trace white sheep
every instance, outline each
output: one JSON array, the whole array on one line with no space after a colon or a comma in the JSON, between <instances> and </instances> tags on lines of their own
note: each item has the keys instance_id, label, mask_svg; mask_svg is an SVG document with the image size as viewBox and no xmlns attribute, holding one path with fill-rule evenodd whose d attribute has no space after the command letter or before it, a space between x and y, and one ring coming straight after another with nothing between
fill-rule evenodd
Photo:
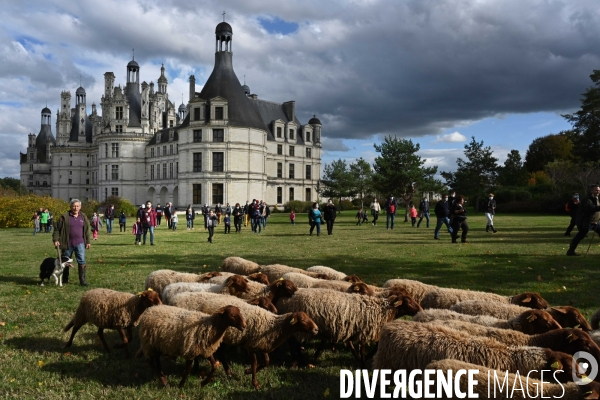
<instances>
[{"instance_id":1,"label":"white sheep","mask_svg":"<svg viewBox=\"0 0 600 400\"><path fill-rule=\"evenodd\" d=\"M171 283L184 282L197 282L199 283L208 281L212 277L220 275L222 273L214 271L202 274L183 273L171 270L165 269L151 272L146 279L145 286L146 289L151 288L160 294L161 294L165 287Z\"/></svg>"},{"instance_id":2,"label":"white sheep","mask_svg":"<svg viewBox=\"0 0 600 400\"><path fill-rule=\"evenodd\" d=\"M311 272L325 275L329 277L329 279L336 280L344 280L347 276L345 273L341 272L329 267L323 266L313 266L306 269L307 272Z\"/></svg>"},{"instance_id":3,"label":"white sheep","mask_svg":"<svg viewBox=\"0 0 600 400\"><path fill-rule=\"evenodd\" d=\"M249 260L244 259L240 257L227 257L223 262L220 268L224 271L233 273L238 275L242 275L246 276L260 271L260 265L256 263Z\"/></svg>"},{"instance_id":4,"label":"white sheep","mask_svg":"<svg viewBox=\"0 0 600 400\"><path fill-rule=\"evenodd\" d=\"M162 370L160 362L160 354L175 357L183 357L186 361L185 371L179 385L183 386L191 370L193 361L196 357L209 358L212 368L206 379L202 382L202 386L211 380L217 365L212 355L218 348L228 327L232 327L239 330L244 330L246 326L246 321L236 306L228 306L220 309L211 315L165 305L150 308L139 320L139 333L141 344L141 350L145 356L152 370L156 372L160 382L163 386L167 386L167 379Z\"/></svg>"},{"instance_id":5,"label":"white sheep","mask_svg":"<svg viewBox=\"0 0 600 400\"><path fill-rule=\"evenodd\" d=\"M550 306L548 302L541 297L538 293L527 292L511 296L503 296L492 293L483 292L450 288L439 288L426 294L420 304L425 309L435 308L438 309L448 309L452 306L460 302L471 300L483 301L493 303L515 304L524 307L536 309L544 309Z\"/></svg>"},{"instance_id":6,"label":"white sheep","mask_svg":"<svg viewBox=\"0 0 600 400\"><path fill-rule=\"evenodd\" d=\"M327 279L327 275L312 272L308 272L299 268L290 267L285 265L279 264L273 264L269 265L261 266L260 272L267 275L270 281L273 282L279 279L286 273L290 272L294 272L307 275L314 278Z\"/></svg>"},{"instance_id":7,"label":"white sheep","mask_svg":"<svg viewBox=\"0 0 600 400\"><path fill-rule=\"evenodd\" d=\"M163 302L166 304L170 304L172 298L175 294L185 292L201 292L205 291L214 293L225 294L236 296L248 291L249 282L245 278L238 275L232 275L226 279L220 284L186 282L180 282L167 285L164 289L162 295Z\"/></svg>"},{"instance_id":8,"label":"white sheep","mask_svg":"<svg viewBox=\"0 0 600 400\"><path fill-rule=\"evenodd\" d=\"M421 303L426 294L437 289L437 286L425 284L421 282L413 280L405 279L390 279L384 283L383 288L401 288L407 291L413 299L420 303Z\"/></svg>"}]
</instances>

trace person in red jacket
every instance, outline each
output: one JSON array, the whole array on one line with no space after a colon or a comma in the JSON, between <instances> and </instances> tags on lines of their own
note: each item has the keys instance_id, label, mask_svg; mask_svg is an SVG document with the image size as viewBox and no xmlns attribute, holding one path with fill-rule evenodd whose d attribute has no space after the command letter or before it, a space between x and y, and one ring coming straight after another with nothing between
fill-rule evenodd
<instances>
[{"instance_id":1,"label":"person in red jacket","mask_svg":"<svg viewBox=\"0 0 600 400\"><path fill-rule=\"evenodd\" d=\"M143 228L143 244L146 245L146 239L148 231L150 232L150 245L154 245L154 231L156 224L156 212L152 205L151 201L147 201L145 207L146 208L141 209L142 216L141 220Z\"/></svg>"}]
</instances>

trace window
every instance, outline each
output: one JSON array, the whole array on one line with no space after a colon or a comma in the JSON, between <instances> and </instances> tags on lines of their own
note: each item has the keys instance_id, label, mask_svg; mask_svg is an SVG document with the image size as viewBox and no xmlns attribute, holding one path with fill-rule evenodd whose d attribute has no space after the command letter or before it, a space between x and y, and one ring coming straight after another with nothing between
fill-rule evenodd
<instances>
[{"instance_id":1,"label":"window","mask_svg":"<svg viewBox=\"0 0 600 400\"><path fill-rule=\"evenodd\" d=\"M90 181L89 179L86 179L86 185L89 185Z\"/></svg>"},{"instance_id":2,"label":"window","mask_svg":"<svg viewBox=\"0 0 600 400\"><path fill-rule=\"evenodd\" d=\"M173 179L173 163L169 163L169 178L172 179Z\"/></svg>"},{"instance_id":3,"label":"window","mask_svg":"<svg viewBox=\"0 0 600 400\"><path fill-rule=\"evenodd\" d=\"M193 184L193 204L202 204L201 189L202 185L200 184Z\"/></svg>"},{"instance_id":4,"label":"window","mask_svg":"<svg viewBox=\"0 0 600 400\"><path fill-rule=\"evenodd\" d=\"M115 110L116 111L115 118L118 120L123 119L123 107L121 106L117 106Z\"/></svg>"},{"instance_id":5,"label":"window","mask_svg":"<svg viewBox=\"0 0 600 400\"><path fill-rule=\"evenodd\" d=\"M105 176L104 180L108 180L108 165L105 165Z\"/></svg>"},{"instance_id":6,"label":"window","mask_svg":"<svg viewBox=\"0 0 600 400\"><path fill-rule=\"evenodd\" d=\"M202 172L202 153L193 153L193 172Z\"/></svg>"},{"instance_id":7,"label":"window","mask_svg":"<svg viewBox=\"0 0 600 400\"><path fill-rule=\"evenodd\" d=\"M72 179L68 179L68 184L72 184ZM37 186L39 186L39 182L37 182Z\"/></svg>"},{"instance_id":8,"label":"window","mask_svg":"<svg viewBox=\"0 0 600 400\"><path fill-rule=\"evenodd\" d=\"M220 203L224 203L223 198L223 184L212 184L212 195L213 193L212 199L212 203L215 204Z\"/></svg>"},{"instance_id":9,"label":"window","mask_svg":"<svg viewBox=\"0 0 600 400\"><path fill-rule=\"evenodd\" d=\"M198 107L194 108L194 119L195 121L199 121L200 119L200 109L201 108Z\"/></svg>"},{"instance_id":10,"label":"window","mask_svg":"<svg viewBox=\"0 0 600 400\"><path fill-rule=\"evenodd\" d=\"M311 201L311 190L310 188L306 188L305 191L305 201Z\"/></svg>"},{"instance_id":11,"label":"window","mask_svg":"<svg viewBox=\"0 0 600 400\"><path fill-rule=\"evenodd\" d=\"M36 186L40 186L40 182L38 181L36 181Z\"/></svg>"},{"instance_id":12,"label":"window","mask_svg":"<svg viewBox=\"0 0 600 400\"><path fill-rule=\"evenodd\" d=\"M202 130L194 130L193 133L193 142L202 142Z\"/></svg>"},{"instance_id":13,"label":"window","mask_svg":"<svg viewBox=\"0 0 600 400\"><path fill-rule=\"evenodd\" d=\"M72 171L69 171L69 175L72 175Z\"/></svg>"},{"instance_id":14,"label":"window","mask_svg":"<svg viewBox=\"0 0 600 400\"><path fill-rule=\"evenodd\" d=\"M34 152L30 152L29 156L30 160L34 160L35 154Z\"/></svg>"},{"instance_id":15,"label":"window","mask_svg":"<svg viewBox=\"0 0 600 400\"><path fill-rule=\"evenodd\" d=\"M167 154L167 146L165 146L167 145L163 146L162 151L163 156L166 156Z\"/></svg>"},{"instance_id":16,"label":"window","mask_svg":"<svg viewBox=\"0 0 600 400\"><path fill-rule=\"evenodd\" d=\"M174 123L173 120L169 120L169 127L171 127L172 128Z\"/></svg>"},{"instance_id":17,"label":"window","mask_svg":"<svg viewBox=\"0 0 600 400\"><path fill-rule=\"evenodd\" d=\"M289 146L289 156L295 156L295 146Z\"/></svg>"},{"instance_id":18,"label":"window","mask_svg":"<svg viewBox=\"0 0 600 400\"><path fill-rule=\"evenodd\" d=\"M46 187L47 185L47 181L43 181L42 186Z\"/></svg>"},{"instance_id":19,"label":"window","mask_svg":"<svg viewBox=\"0 0 600 400\"><path fill-rule=\"evenodd\" d=\"M224 153L222 152L213 152L213 172L223 172L224 168Z\"/></svg>"},{"instance_id":20,"label":"window","mask_svg":"<svg viewBox=\"0 0 600 400\"><path fill-rule=\"evenodd\" d=\"M169 154L172 154L170 155L174 154L173 151L173 147L172 143L169 147Z\"/></svg>"},{"instance_id":21,"label":"window","mask_svg":"<svg viewBox=\"0 0 600 400\"><path fill-rule=\"evenodd\" d=\"M112 143L111 146L111 157L114 158L118 158L119 156L119 143Z\"/></svg>"},{"instance_id":22,"label":"window","mask_svg":"<svg viewBox=\"0 0 600 400\"><path fill-rule=\"evenodd\" d=\"M154 165L151 165L150 168L150 179L153 180L154 180Z\"/></svg>"},{"instance_id":23,"label":"window","mask_svg":"<svg viewBox=\"0 0 600 400\"><path fill-rule=\"evenodd\" d=\"M70 166L72 166L73 165L71 160L70 162Z\"/></svg>"},{"instance_id":24,"label":"window","mask_svg":"<svg viewBox=\"0 0 600 400\"><path fill-rule=\"evenodd\" d=\"M306 141L309 142L311 141L311 132L306 132Z\"/></svg>"},{"instance_id":25,"label":"window","mask_svg":"<svg viewBox=\"0 0 600 400\"><path fill-rule=\"evenodd\" d=\"M89 163L90 165L89 161L86 161L86 167L89 167Z\"/></svg>"},{"instance_id":26,"label":"window","mask_svg":"<svg viewBox=\"0 0 600 400\"><path fill-rule=\"evenodd\" d=\"M282 155L283 153L283 145L279 144L277 146L277 153L278 155Z\"/></svg>"},{"instance_id":27,"label":"window","mask_svg":"<svg viewBox=\"0 0 600 400\"><path fill-rule=\"evenodd\" d=\"M282 129L281 127L277 127L276 130L276 136L277 138L281 138L282 136Z\"/></svg>"},{"instance_id":28,"label":"window","mask_svg":"<svg viewBox=\"0 0 600 400\"><path fill-rule=\"evenodd\" d=\"M295 178L294 173L295 168L294 164L289 164L289 179L293 179Z\"/></svg>"},{"instance_id":29,"label":"window","mask_svg":"<svg viewBox=\"0 0 600 400\"><path fill-rule=\"evenodd\" d=\"M213 142L224 142L224 129L213 129Z\"/></svg>"},{"instance_id":30,"label":"window","mask_svg":"<svg viewBox=\"0 0 600 400\"><path fill-rule=\"evenodd\" d=\"M283 168L283 164L281 163L277 163L277 178L282 178L283 172L282 173Z\"/></svg>"},{"instance_id":31,"label":"window","mask_svg":"<svg viewBox=\"0 0 600 400\"><path fill-rule=\"evenodd\" d=\"M277 187L277 204L281 204L283 203L282 198L282 187Z\"/></svg>"},{"instance_id":32,"label":"window","mask_svg":"<svg viewBox=\"0 0 600 400\"><path fill-rule=\"evenodd\" d=\"M160 146L157 146L156 151L157 157L160 157Z\"/></svg>"},{"instance_id":33,"label":"window","mask_svg":"<svg viewBox=\"0 0 600 400\"><path fill-rule=\"evenodd\" d=\"M306 165L305 170L306 168L305 179L309 180L312 179L311 176L311 165Z\"/></svg>"},{"instance_id":34,"label":"window","mask_svg":"<svg viewBox=\"0 0 600 400\"><path fill-rule=\"evenodd\" d=\"M167 164L165 163L163 163L162 173L163 179L167 179Z\"/></svg>"},{"instance_id":35,"label":"window","mask_svg":"<svg viewBox=\"0 0 600 400\"><path fill-rule=\"evenodd\" d=\"M32 171L34 170L33 165L34 164L30 164L29 167L30 167L29 170Z\"/></svg>"},{"instance_id":36,"label":"window","mask_svg":"<svg viewBox=\"0 0 600 400\"><path fill-rule=\"evenodd\" d=\"M111 196L114 196L118 197L119 196L119 192L118 188L113 188L115 187L111 188Z\"/></svg>"},{"instance_id":37,"label":"window","mask_svg":"<svg viewBox=\"0 0 600 400\"><path fill-rule=\"evenodd\" d=\"M221 120L225 119L223 117L224 114L223 111L223 107L215 107L215 119L217 120Z\"/></svg>"},{"instance_id":38,"label":"window","mask_svg":"<svg viewBox=\"0 0 600 400\"><path fill-rule=\"evenodd\" d=\"M106 201L108 197L108 190L106 187L104 190L104 200Z\"/></svg>"},{"instance_id":39,"label":"window","mask_svg":"<svg viewBox=\"0 0 600 400\"><path fill-rule=\"evenodd\" d=\"M294 188L289 188L289 197L288 201L293 201L294 199Z\"/></svg>"},{"instance_id":40,"label":"window","mask_svg":"<svg viewBox=\"0 0 600 400\"><path fill-rule=\"evenodd\" d=\"M105 144L105 158L108 158L108 144Z\"/></svg>"},{"instance_id":41,"label":"window","mask_svg":"<svg viewBox=\"0 0 600 400\"><path fill-rule=\"evenodd\" d=\"M123 125L115 125L115 132L120 133L124 132L123 131Z\"/></svg>"},{"instance_id":42,"label":"window","mask_svg":"<svg viewBox=\"0 0 600 400\"><path fill-rule=\"evenodd\" d=\"M111 180L116 181L114 180L119 180L119 166L117 165L111 165Z\"/></svg>"},{"instance_id":43,"label":"window","mask_svg":"<svg viewBox=\"0 0 600 400\"><path fill-rule=\"evenodd\" d=\"M159 181L160 179L160 164L157 164L156 168L157 178Z\"/></svg>"},{"instance_id":44,"label":"window","mask_svg":"<svg viewBox=\"0 0 600 400\"><path fill-rule=\"evenodd\" d=\"M176 170L175 173L177 177L178 174L178 162L176 162Z\"/></svg>"},{"instance_id":45,"label":"window","mask_svg":"<svg viewBox=\"0 0 600 400\"><path fill-rule=\"evenodd\" d=\"M289 139L292 140L294 139L294 131L295 130L291 129L289 131Z\"/></svg>"},{"instance_id":46,"label":"window","mask_svg":"<svg viewBox=\"0 0 600 400\"><path fill-rule=\"evenodd\" d=\"M151 158L152 158L156 155L155 154L154 148L151 148L150 153Z\"/></svg>"},{"instance_id":47,"label":"window","mask_svg":"<svg viewBox=\"0 0 600 400\"><path fill-rule=\"evenodd\" d=\"M311 153L311 148L306 148L306 158L311 158L312 152Z\"/></svg>"}]
</instances>

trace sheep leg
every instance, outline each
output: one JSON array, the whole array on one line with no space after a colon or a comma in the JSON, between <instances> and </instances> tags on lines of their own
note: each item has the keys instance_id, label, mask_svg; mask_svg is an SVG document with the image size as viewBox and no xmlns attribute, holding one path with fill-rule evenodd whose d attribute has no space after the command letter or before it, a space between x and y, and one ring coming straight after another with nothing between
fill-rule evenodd
<instances>
[{"instance_id":1,"label":"sheep leg","mask_svg":"<svg viewBox=\"0 0 600 400\"><path fill-rule=\"evenodd\" d=\"M123 343L121 344L116 344L112 347L117 348L125 348L127 358L130 358L130 353L128 347L129 340L123 328L119 328L117 329L121 337Z\"/></svg>"},{"instance_id":2,"label":"sheep leg","mask_svg":"<svg viewBox=\"0 0 600 400\"><path fill-rule=\"evenodd\" d=\"M264 362L265 360L264 367L268 367L270 365L270 361L269 354L265 352L264 354L263 352Z\"/></svg>"},{"instance_id":3,"label":"sheep leg","mask_svg":"<svg viewBox=\"0 0 600 400\"><path fill-rule=\"evenodd\" d=\"M74 325L72 329L71 335L69 341L65 344L64 348L69 347L71 346L75 335L81 327L81 326Z\"/></svg>"},{"instance_id":4,"label":"sheep leg","mask_svg":"<svg viewBox=\"0 0 600 400\"><path fill-rule=\"evenodd\" d=\"M209 383L212 379L217 366L217 363L213 356L211 355L209 358L209 360L211 364L211 369L207 377L202 381L201 386L203 386Z\"/></svg>"},{"instance_id":5,"label":"sheep leg","mask_svg":"<svg viewBox=\"0 0 600 400\"><path fill-rule=\"evenodd\" d=\"M134 327L131 326L127 327L127 337L130 342L133 338L133 328Z\"/></svg>"},{"instance_id":6,"label":"sheep leg","mask_svg":"<svg viewBox=\"0 0 600 400\"><path fill-rule=\"evenodd\" d=\"M184 385L191 371L193 363L193 359L191 360L186 360L185 368L183 376L179 384L179 386L181 389Z\"/></svg>"},{"instance_id":7,"label":"sheep leg","mask_svg":"<svg viewBox=\"0 0 600 400\"><path fill-rule=\"evenodd\" d=\"M104 328L99 328L97 332L97 334L101 341L103 345L103 346L107 353L110 353L110 349L108 345L105 340L103 333Z\"/></svg>"},{"instance_id":8,"label":"sheep leg","mask_svg":"<svg viewBox=\"0 0 600 400\"><path fill-rule=\"evenodd\" d=\"M354 344L352 340L350 340L349 339L348 344L353 355L356 359L360 361L360 358L358 353L355 348Z\"/></svg>"},{"instance_id":9,"label":"sheep leg","mask_svg":"<svg viewBox=\"0 0 600 400\"><path fill-rule=\"evenodd\" d=\"M318 346L317 350L316 350L314 359L315 361L315 363L324 350L327 344L327 340L323 338Z\"/></svg>"},{"instance_id":10,"label":"sheep leg","mask_svg":"<svg viewBox=\"0 0 600 400\"><path fill-rule=\"evenodd\" d=\"M221 362L226 373L227 377L232 377L233 375L230 362L227 358L226 351L223 344L221 344L215 353L216 359Z\"/></svg>"},{"instance_id":11,"label":"sheep leg","mask_svg":"<svg viewBox=\"0 0 600 400\"><path fill-rule=\"evenodd\" d=\"M256 390L259 390L261 387L256 378L258 363L257 359L256 354L254 351L252 354L252 362L251 366L252 370L252 384Z\"/></svg>"},{"instance_id":12,"label":"sheep leg","mask_svg":"<svg viewBox=\"0 0 600 400\"><path fill-rule=\"evenodd\" d=\"M360 344L361 348L361 356L360 361L361 369L365 369L366 359L366 343L362 341L361 342Z\"/></svg>"},{"instance_id":13,"label":"sheep leg","mask_svg":"<svg viewBox=\"0 0 600 400\"><path fill-rule=\"evenodd\" d=\"M159 381L163 387L166 387L168 383L167 379L162 370L160 363L160 354L158 354L153 357L155 358L149 357L147 358L147 362L150 367L157 375L159 379Z\"/></svg>"},{"instance_id":14,"label":"sheep leg","mask_svg":"<svg viewBox=\"0 0 600 400\"><path fill-rule=\"evenodd\" d=\"M292 357L292 362L290 366L290 368L294 368L298 367L299 364L304 364L304 362L301 350L301 344L294 337L290 337L288 340L288 344L290 348L290 352Z\"/></svg>"},{"instance_id":15,"label":"sheep leg","mask_svg":"<svg viewBox=\"0 0 600 400\"><path fill-rule=\"evenodd\" d=\"M376 342L374 348L367 354L365 362L367 360L369 360L374 357L375 353L377 352L378 346L378 342Z\"/></svg>"},{"instance_id":16,"label":"sheep leg","mask_svg":"<svg viewBox=\"0 0 600 400\"><path fill-rule=\"evenodd\" d=\"M264 368L269 366L270 362L269 356L267 352L263 353L262 352L265 362L266 363L262 366L258 365L258 360L257 363L257 367L255 372L253 372L253 368L249 368L245 370L245 374L249 374L257 372L263 369ZM253 359L257 359L257 357L255 353L249 353Z\"/></svg>"}]
</instances>

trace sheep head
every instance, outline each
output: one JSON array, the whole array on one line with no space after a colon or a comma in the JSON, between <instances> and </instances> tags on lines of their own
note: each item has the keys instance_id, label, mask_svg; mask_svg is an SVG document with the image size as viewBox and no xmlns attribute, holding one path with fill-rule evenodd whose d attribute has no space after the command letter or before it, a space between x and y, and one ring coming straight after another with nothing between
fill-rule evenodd
<instances>
[{"instance_id":1,"label":"sheep head","mask_svg":"<svg viewBox=\"0 0 600 400\"><path fill-rule=\"evenodd\" d=\"M333 279L330 275L322 273L312 273L308 275L316 279L329 280L333 280Z\"/></svg>"},{"instance_id":2,"label":"sheep head","mask_svg":"<svg viewBox=\"0 0 600 400\"><path fill-rule=\"evenodd\" d=\"M391 295L388 300L396 310L395 315L396 318L406 315L414 316L414 315L423 310L419 303L415 301L412 297L404 295Z\"/></svg>"},{"instance_id":3,"label":"sheep head","mask_svg":"<svg viewBox=\"0 0 600 400\"><path fill-rule=\"evenodd\" d=\"M525 292L511 297L511 303L524 307L535 309L545 309L549 307L549 304L540 294L531 292Z\"/></svg>"},{"instance_id":4,"label":"sheep head","mask_svg":"<svg viewBox=\"0 0 600 400\"><path fill-rule=\"evenodd\" d=\"M579 386L581 392L584 397L581 397L585 400L599 399L600 397L600 383L594 381L590 381L585 384Z\"/></svg>"},{"instance_id":5,"label":"sheep head","mask_svg":"<svg viewBox=\"0 0 600 400\"><path fill-rule=\"evenodd\" d=\"M401 287L390 287L392 288L386 289L386 294L387 292L388 296L394 295L401 296L407 296L412 297L410 293L405 289Z\"/></svg>"},{"instance_id":6,"label":"sheep head","mask_svg":"<svg viewBox=\"0 0 600 400\"><path fill-rule=\"evenodd\" d=\"M593 340L588 333L578 329L562 329L560 332L562 339L560 342L560 351L570 354L574 354L579 351L584 351L591 354L596 360L600 360L600 348Z\"/></svg>"},{"instance_id":7,"label":"sheep head","mask_svg":"<svg viewBox=\"0 0 600 400\"><path fill-rule=\"evenodd\" d=\"M199 280L200 283L208 282L211 278L219 276L222 276L221 272L215 271L200 275Z\"/></svg>"},{"instance_id":8,"label":"sheep head","mask_svg":"<svg viewBox=\"0 0 600 400\"><path fill-rule=\"evenodd\" d=\"M348 275L341 280L353 283L358 283L363 281L356 275Z\"/></svg>"},{"instance_id":9,"label":"sheep head","mask_svg":"<svg viewBox=\"0 0 600 400\"><path fill-rule=\"evenodd\" d=\"M291 297L298 289L298 288L292 281L284 279L280 279L268 285L272 302L276 303L279 298L287 297Z\"/></svg>"},{"instance_id":10,"label":"sheep head","mask_svg":"<svg viewBox=\"0 0 600 400\"><path fill-rule=\"evenodd\" d=\"M517 317L520 321L521 325L521 329L523 333L531 335L544 333L553 330L563 328L549 313L544 310L528 310Z\"/></svg>"},{"instance_id":11,"label":"sheep head","mask_svg":"<svg viewBox=\"0 0 600 400\"><path fill-rule=\"evenodd\" d=\"M565 383L571 381L574 372L576 376L581 377L585 372L573 358L572 356L563 352L555 351L545 348L542 350L545 352L547 365L545 369L549 369L557 373L554 375L559 382ZM573 367L575 367L577 371L573 371Z\"/></svg>"},{"instance_id":12,"label":"sheep head","mask_svg":"<svg viewBox=\"0 0 600 400\"><path fill-rule=\"evenodd\" d=\"M347 293L363 295L368 296L372 296L374 295L374 291L366 284L362 282L358 282L360 283L353 283L351 286L350 285L346 291Z\"/></svg>"},{"instance_id":13,"label":"sheep head","mask_svg":"<svg viewBox=\"0 0 600 400\"><path fill-rule=\"evenodd\" d=\"M240 293L247 293L249 290L248 282L247 279L239 275L232 275L225 280L224 284L228 289L229 294L234 296Z\"/></svg>"},{"instance_id":14,"label":"sheep head","mask_svg":"<svg viewBox=\"0 0 600 400\"><path fill-rule=\"evenodd\" d=\"M272 302L268 297L261 297L251 300L248 301L248 304L257 306L275 314L277 314L277 310L273 303Z\"/></svg>"},{"instance_id":15,"label":"sheep head","mask_svg":"<svg viewBox=\"0 0 600 400\"><path fill-rule=\"evenodd\" d=\"M213 315L220 317L227 327L233 327L241 331L243 331L246 327L246 320L242 315L239 308L231 305L218 309Z\"/></svg>"},{"instance_id":16,"label":"sheep head","mask_svg":"<svg viewBox=\"0 0 600 400\"><path fill-rule=\"evenodd\" d=\"M310 333L314 335L318 335L318 327L310 317L304 312L295 312L291 314L288 320L289 324L293 327L293 331L298 332L303 332Z\"/></svg>"},{"instance_id":17,"label":"sheep head","mask_svg":"<svg viewBox=\"0 0 600 400\"><path fill-rule=\"evenodd\" d=\"M269 285L269 279L267 275L260 272L258 272L248 276L248 278L249 280L261 283L265 285Z\"/></svg>"},{"instance_id":18,"label":"sheep head","mask_svg":"<svg viewBox=\"0 0 600 400\"><path fill-rule=\"evenodd\" d=\"M548 311L552 317L564 327L575 328L579 328L584 331L589 332L593 329L591 327L586 319L577 308L570 306L560 306L556 307L551 307Z\"/></svg>"},{"instance_id":19,"label":"sheep head","mask_svg":"<svg viewBox=\"0 0 600 400\"><path fill-rule=\"evenodd\" d=\"M141 312L150 307L163 304L160 298L159 293L150 288L140 293L139 292L138 296L140 300L138 304Z\"/></svg>"}]
</instances>

